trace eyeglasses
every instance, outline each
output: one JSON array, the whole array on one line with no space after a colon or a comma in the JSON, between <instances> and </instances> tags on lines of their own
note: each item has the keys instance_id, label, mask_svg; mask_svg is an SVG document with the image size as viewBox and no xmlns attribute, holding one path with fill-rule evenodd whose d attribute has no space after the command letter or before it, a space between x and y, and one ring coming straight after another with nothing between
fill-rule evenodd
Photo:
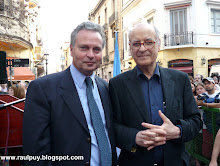
<instances>
[{"instance_id":1,"label":"eyeglasses","mask_svg":"<svg viewBox=\"0 0 220 166\"><path fill-rule=\"evenodd\" d=\"M152 49L157 41L159 40L157 39L156 41L152 40L146 40L143 42L136 41L134 42L130 42L129 45L134 49L140 49L141 45L142 45L147 49Z\"/></svg>"}]
</instances>

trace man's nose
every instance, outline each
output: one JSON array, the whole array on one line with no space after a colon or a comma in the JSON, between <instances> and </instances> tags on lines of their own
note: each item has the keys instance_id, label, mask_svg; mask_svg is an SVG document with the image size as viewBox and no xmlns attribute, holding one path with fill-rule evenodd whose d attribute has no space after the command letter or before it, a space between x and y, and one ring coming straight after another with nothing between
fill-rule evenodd
<instances>
[{"instance_id":1,"label":"man's nose","mask_svg":"<svg viewBox=\"0 0 220 166\"><path fill-rule=\"evenodd\" d=\"M87 53L87 55L89 58L93 58L94 56L93 50L91 49L89 49Z\"/></svg>"},{"instance_id":2,"label":"man's nose","mask_svg":"<svg viewBox=\"0 0 220 166\"><path fill-rule=\"evenodd\" d=\"M148 50L144 45L144 43L141 43L139 50L140 51L144 51Z\"/></svg>"}]
</instances>

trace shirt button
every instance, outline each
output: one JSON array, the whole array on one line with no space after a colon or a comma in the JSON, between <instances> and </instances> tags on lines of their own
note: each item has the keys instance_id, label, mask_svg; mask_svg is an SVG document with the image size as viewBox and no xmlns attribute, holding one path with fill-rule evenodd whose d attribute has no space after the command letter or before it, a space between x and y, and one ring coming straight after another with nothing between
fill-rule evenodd
<instances>
[{"instance_id":1,"label":"shirt button","mask_svg":"<svg viewBox=\"0 0 220 166\"><path fill-rule=\"evenodd\" d=\"M85 166L86 164L86 166L90 166L90 162L86 162Z\"/></svg>"},{"instance_id":2,"label":"shirt button","mask_svg":"<svg viewBox=\"0 0 220 166\"><path fill-rule=\"evenodd\" d=\"M91 138L88 138L86 139L88 143L89 142L91 141Z\"/></svg>"}]
</instances>

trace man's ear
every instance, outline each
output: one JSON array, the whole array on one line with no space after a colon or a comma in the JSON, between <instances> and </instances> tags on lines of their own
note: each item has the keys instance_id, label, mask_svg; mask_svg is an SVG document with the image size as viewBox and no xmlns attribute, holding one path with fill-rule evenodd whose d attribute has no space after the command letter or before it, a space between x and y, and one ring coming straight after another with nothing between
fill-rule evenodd
<instances>
[{"instance_id":1,"label":"man's ear","mask_svg":"<svg viewBox=\"0 0 220 166\"><path fill-rule=\"evenodd\" d=\"M72 57L72 55L73 47L71 43L70 45L70 53Z\"/></svg>"},{"instance_id":2,"label":"man's ear","mask_svg":"<svg viewBox=\"0 0 220 166\"><path fill-rule=\"evenodd\" d=\"M72 51L73 47L71 43L70 46L70 51Z\"/></svg>"}]
</instances>

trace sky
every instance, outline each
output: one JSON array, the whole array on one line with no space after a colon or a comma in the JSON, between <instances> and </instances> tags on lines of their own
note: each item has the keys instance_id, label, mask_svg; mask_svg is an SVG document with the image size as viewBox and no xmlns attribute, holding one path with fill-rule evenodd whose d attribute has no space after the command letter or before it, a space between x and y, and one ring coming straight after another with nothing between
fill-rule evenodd
<instances>
[{"instance_id":1,"label":"sky","mask_svg":"<svg viewBox=\"0 0 220 166\"><path fill-rule=\"evenodd\" d=\"M43 47L45 50L45 52L49 54L48 63L48 73L52 73L56 71L56 64L59 60L60 62L61 51L61 47L64 42L69 42L70 40L70 35L71 33L77 25L84 21L87 21L89 12L95 7L99 0L61 0L63 1L57 0L41 0L40 3L41 8L40 9L40 21L42 33Z\"/></svg>"}]
</instances>

